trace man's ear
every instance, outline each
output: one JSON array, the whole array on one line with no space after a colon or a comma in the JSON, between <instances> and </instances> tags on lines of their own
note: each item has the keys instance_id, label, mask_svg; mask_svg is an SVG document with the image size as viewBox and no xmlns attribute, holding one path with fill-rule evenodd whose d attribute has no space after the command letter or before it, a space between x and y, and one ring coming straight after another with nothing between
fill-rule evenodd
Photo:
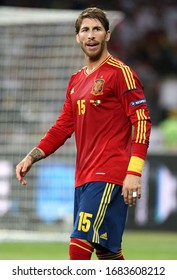
<instances>
[{"instance_id":1,"label":"man's ear","mask_svg":"<svg viewBox=\"0 0 177 280\"><path fill-rule=\"evenodd\" d=\"M79 45L80 43L80 42L78 34L76 34L76 40Z\"/></svg>"},{"instance_id":2,"label":"man's ear","mask_svg":"<svg viewBox=\"0 0 177 280\"><path fill-rule=\"evenodd\" d=\"M108 30L106 34L106 42L108 42L109 41L111 36L111 32Z\"/></svg>"}]
</instances>

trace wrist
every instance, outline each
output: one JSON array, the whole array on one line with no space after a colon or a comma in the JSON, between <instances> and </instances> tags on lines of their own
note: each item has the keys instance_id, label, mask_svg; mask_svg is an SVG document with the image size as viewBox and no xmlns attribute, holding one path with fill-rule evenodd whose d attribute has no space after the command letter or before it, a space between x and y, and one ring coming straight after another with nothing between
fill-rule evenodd
<instances>
[{"instance_id":1,"label":"wrist","mask_svg":"<svg viewBox=\"0 0 177 280\"><path fill-rule=\"evenodd\" d=\"M26 156L28 157L32 160L32 164L42 159L43 157L44 159L44 154L42 150L38 148L34 147L36 148L32 149L32 151Z\"/></svg>"}]
</instances>

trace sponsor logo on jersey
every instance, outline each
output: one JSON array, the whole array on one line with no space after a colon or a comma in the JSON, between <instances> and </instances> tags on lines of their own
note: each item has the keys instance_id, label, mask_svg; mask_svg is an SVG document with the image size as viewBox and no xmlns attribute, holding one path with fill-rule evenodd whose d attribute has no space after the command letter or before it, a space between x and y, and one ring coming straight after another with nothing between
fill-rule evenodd
<instances>
[{"instance_id":1,"label":"sponsor logo on jersey","mask_svg":"<svg viewBox=\"0 0 177 280\"><path fill-rule=\"evenodd\" d=\"M107 232L103 233L101 236L100 234L100 238L107 240L108 239Z\"/></svg>"},{"instance_id":2,"label":"sponsor logo on jersey","mask_svg":"<svg viewBox=\"0 0 177 280\"><path fill-rule=\"evenodd\" d=\"M147 103L146 102L146 99L138 99L140 100L133 101L129 104L133 107L136 106L143 104Z\"/></svg>"},{"instance_id":3,"label":"sponsor logo on jersey","mask_svg":"<svg viewBox=\"0 0 177 280\"><path fill-rule=\"evenodd\" d=\"M103 95L103 86L105 81L102 79L98 79L94 81L94 85L93 86L91 94L92 92L92 94L97 96L98 95Z\"/></svg>"},{"instance_id":4,"label":"sponsor logo on jersey","mask_svg":"<svg viewBox=\"0 0 177 280\"><path fill-rule=\"evenodd\" d=\"M73 94L74 92L74 88L72 88L70 92L70 94Z\"/></svg>"}]
</instances>

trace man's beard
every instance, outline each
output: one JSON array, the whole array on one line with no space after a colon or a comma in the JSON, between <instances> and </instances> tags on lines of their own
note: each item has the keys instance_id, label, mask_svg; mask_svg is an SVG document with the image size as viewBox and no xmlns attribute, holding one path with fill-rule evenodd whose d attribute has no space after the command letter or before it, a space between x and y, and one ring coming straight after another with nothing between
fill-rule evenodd
<instances>
[{"instance_id":1,"label":"man's beard","mask_svg":"<svg viewBox=\"0 0 177 280\"><path fill-rule=\"evenodd\" d=\"M81 46L81 50L82 49L86 56L88 56L90 60L94 62L95 61L99 60L103 52L105 44L105 41L102 41L101 44L101 46L98 52L94 53L90 52L87 51L85 47L84 48L82 44Z\"/></svg>"}]
</instances>

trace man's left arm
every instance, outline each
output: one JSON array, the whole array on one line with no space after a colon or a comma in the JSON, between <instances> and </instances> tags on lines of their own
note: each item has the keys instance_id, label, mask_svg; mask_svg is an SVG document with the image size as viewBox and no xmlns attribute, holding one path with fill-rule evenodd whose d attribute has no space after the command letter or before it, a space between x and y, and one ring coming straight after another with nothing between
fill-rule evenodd
<instances>
[{"instance_id":1,"label":"man's left arm","mask_svg":"<svg viewBox=\"0 0 177 280\"><path fill-rule=\"evenodd\" d=\"M148 149L150 137L151 127L152 125L147 103L142 89L135 92L134 99L129 101L129 116L132 124L133 130L132 142L131 151L131 155L128 167L126 176L123 183L122 196L123 194L125 203L131 206L136 204L137 198L141 198L141 176Z\"/></svg>"}]
</instances>

